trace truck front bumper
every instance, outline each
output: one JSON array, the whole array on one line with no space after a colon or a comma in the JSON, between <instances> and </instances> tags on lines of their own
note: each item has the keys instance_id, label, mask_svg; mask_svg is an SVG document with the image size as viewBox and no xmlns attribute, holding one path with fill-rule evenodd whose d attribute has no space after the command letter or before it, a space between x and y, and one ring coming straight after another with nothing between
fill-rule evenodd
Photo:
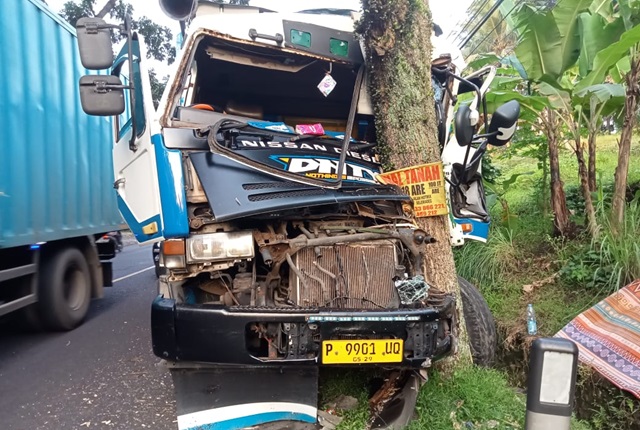
<instances>
[{"instance_id":1,"label":"truck front bumper","mask_svg":"<svg viewBox=\"0 0 640 430\"><path fill-rule=\"evenodd\" d=\"M324 340L349 339L403 339L404 349L402 363L395 363L390 367L420 367L429 362L447 355L455 343L451 328L455 326L455 301L452 296L437 308L401 309L374 311L351 311L331 309L294 309L238 308L213 305L195 305L177 304L175 300L158 296L152 304L152 341L154 354L163 359L176 362L183 361L222 364L265 365L322 364L320 346ZM283 356L258 354L250 347L251 329L256 324L280 324L286 332L287 353Z\"/></svg>"}]
</instances>

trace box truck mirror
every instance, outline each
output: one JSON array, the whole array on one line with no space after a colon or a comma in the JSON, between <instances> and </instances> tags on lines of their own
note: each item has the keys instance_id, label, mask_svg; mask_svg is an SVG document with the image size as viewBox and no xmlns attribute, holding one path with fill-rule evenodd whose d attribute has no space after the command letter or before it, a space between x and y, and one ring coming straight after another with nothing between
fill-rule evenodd
<instances>
[{"instance_id":1,"label":"box truck mirror","mask_svg":"<svg viewBox=\"0 0 640 430\"><path fill-rule=\"evenodd\" d=\"M113 63L113 53L111 35L110 29L120 29L120 26L108 24L102 19L98 18L82 18L77 21L76 27L79 51L82 64L86 69L93 70L101 70L110 68Z\"/></svg>"},{"instance_id":2,"label":"box truck mirror","mask_svg":"<svg viewBox=\"0 0 640 430\"><path fill-rule=\"evenodd\" d=\"M119 77L111 75L87 75L80 78L80 92L81 104L84 112L90 115L103 116L107 116L118 115L124 112L125 106L124 90L130 87L121 84Z\"/></svg>"}]
</instances>

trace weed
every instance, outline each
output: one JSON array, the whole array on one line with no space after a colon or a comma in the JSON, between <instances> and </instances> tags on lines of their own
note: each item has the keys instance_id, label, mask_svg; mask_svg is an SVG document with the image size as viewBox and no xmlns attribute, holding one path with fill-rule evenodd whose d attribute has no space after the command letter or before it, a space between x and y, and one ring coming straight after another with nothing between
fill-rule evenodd
<instances>
[{"instance_id":1,"label":"weed","mask_svg":"<svg viewBox=\"0 0 640 430\"><path fill-rule=\"evenodd\" d=\"M491 231L489 240L486 244L475 242L468 243L463 247L455 250L454 254L458 274L468 280L479 285L495 285L499 283L504 273L512 269L517 260L517 251L513 241L513 231L506 228L493 226Z\"/></svg>"}]
</instances>

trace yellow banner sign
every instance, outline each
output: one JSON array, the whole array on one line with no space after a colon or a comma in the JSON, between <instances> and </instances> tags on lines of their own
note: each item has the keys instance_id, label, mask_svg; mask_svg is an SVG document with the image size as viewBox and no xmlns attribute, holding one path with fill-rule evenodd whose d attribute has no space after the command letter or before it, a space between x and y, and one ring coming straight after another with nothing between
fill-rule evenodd
<instances>
[{"instance_id":1,"label":"yellow banner sign","mask_svg":"<svg viewBox=\"0 0 640 430\"><path fill-rule=\"evenodd\" d=\"M382 182L395 184L402 187L403 191L411 197L414 203L414 209L416 217L425 217L443 215L448 214L448 208L446 202L443 168L441 161L436 163L425 164L388 172L378 175L378 177Z\"/></svg>"}]
</instances>

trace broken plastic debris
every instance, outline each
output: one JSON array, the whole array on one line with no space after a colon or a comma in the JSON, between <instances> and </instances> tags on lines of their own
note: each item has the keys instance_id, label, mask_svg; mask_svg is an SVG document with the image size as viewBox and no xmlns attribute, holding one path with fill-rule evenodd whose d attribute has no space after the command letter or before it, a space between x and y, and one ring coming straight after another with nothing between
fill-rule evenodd
<instances>
[{"instance_id":1,"label":"broken plastic debris","mask_svg":"<svg viewBox=\"0 0 640 430\"><path fill-rule=\"evenodd\" d=\"M428 292L431 287L425 280L423 276L419 275L412 278L402 279L396 280L395 285L397 290L402 304L407 305L426 299L428 296Z\"/></svg>"},{"instance_id":2,"label":"broken plastic debris","mask_svg":"<svg viewBox=\"0 0 640 430\"><path fill-rule=\"evenodd\" d=\"M326 74L324 78L322 79L318 85L318 88L325 97L327 97L333 90L337 84L337 83L330 74Z\"/></svg>"},{"instance_id":3,"label":"broken plastic debris","mask_svg":"<svg viewBox=\"0 0 640 430\"><path fill-rule=\"evenodd\" d=\"M316 135L321 136L325 134L322 124L302 124L296 125L296 133L306 135Z\"/></svg>"}]
</instances>

